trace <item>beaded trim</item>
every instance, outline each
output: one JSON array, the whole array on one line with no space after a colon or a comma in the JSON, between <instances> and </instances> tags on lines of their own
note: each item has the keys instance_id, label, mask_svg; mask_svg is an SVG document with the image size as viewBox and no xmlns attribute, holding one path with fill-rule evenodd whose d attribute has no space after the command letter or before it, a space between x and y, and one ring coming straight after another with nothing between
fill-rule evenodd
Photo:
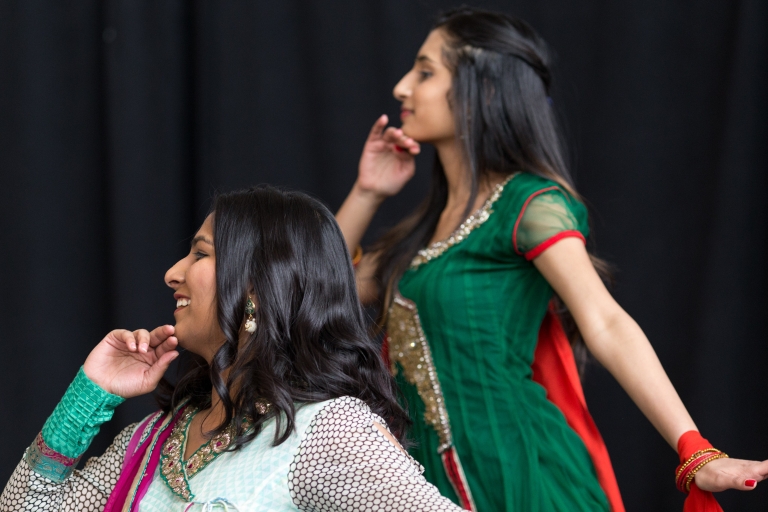
<instances>
[{"instance_id":1,"label":"beaded trim","mask_svg":"<svg viewBox=\"0 0 768 512\"><path fill-rule=\"evenodd\" d=\"M452 446L452 433L441 387L428 342L423 330L415 303L397 294L389 311L387 326L388 346L392 374L397 372L397 362L401 366L404 376L408 382L416 386L417 391L425 406L424 419L437 432L440 443L437 453L441 453Z\"/></svg>"},{"instance_id":2,"label":"beaded trim","mask_svg":"<svg viewBox=\"0 0 768 512\"><path fill-rule=\"evenodd\" d=\"M435 242L427 247L419 250L411 262L410 268L414 269L440 256L450 248L466 239L472 231L487 221L490 216L493 212L492 207L495 202L499 199L505 187L518 173L513 173L502 182L496 185L492 193L482 206L465 220L447 239Z\"/></svg>"},{"instance_id":3,"label":"beaded trim","mask_svg":"<svg viewBox=\"0 0 768 512\"><path fill-rule=\"evenodd\" d=\"M160 466L162 479L175 494L185 500L190 501L194 499L194 495L191 491L189 480L203 469L228 448L235 435L235 426L230 426L223 432L215 436L196 450L185 462L182 457L186 448L188 427L194 415L198 412L196 408L189 408L178 421L164 445L161 454Z\"/></svg>"}]
</instances>

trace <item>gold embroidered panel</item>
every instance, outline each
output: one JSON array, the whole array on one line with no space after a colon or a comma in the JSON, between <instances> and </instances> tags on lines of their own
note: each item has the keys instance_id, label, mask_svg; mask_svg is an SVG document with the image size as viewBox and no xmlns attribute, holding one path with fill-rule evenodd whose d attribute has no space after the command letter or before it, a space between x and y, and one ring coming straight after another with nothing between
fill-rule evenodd
<instances>
[{"instance_id":1,"label":"gold embroidered panel","mask_svg":"<svg viewBox=\"0 0 768 512\"><path fill-rule=\"evenodd\" d=\"M387 325L388 349L392 373L396 375L398 363L401 368L405 379L415 387L425 407L424 421L437 431L440 443L437 453L441 453L453 445L449 419L442 391L428 342L424 334L415 303L397 294L389 311Z\"/></svg>"}]
</instances>

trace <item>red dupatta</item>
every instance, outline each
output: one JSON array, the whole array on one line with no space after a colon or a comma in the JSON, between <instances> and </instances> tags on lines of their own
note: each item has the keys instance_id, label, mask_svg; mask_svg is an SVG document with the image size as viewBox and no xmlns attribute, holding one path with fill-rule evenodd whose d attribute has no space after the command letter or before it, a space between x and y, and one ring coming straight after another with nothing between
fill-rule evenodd
<instances>
[{"instance_id":1,"label":"red dupatta","mask_svg":"<svg viewBox=\"0 0 768 512\"><path fill-rule=\"evenodd\" d=\"M612 512L625 512L619 489L606 446L588 410L572 349L558 317L550 305L541 326L533 364L533 380L542 385L546 390L548 399L562 411L569 426L577 433L584 443L594 464L599 482L608 499Z\"/></svg>"}]
</instances>

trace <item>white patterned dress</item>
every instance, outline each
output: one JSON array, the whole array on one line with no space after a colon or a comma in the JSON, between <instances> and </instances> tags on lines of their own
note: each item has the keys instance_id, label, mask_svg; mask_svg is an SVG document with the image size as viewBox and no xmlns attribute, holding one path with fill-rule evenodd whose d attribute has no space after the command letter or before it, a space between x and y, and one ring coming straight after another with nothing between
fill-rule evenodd
<instances>
[{"instance_id":1,"label":"white patterned dress","mask_svg":"<svg viewBox=\"0 0 768 512\"><path fill-rule=\"evenodd\" d=\"M311 511L457 511L461 509L445 498L422 475L423 468L386 438L374 423L385 424L364 402L350 396L298 407L296 417L296 428L288 440L276 447L272 446L275 422L271 419L256 438L237 451L223 453L188 480L194 499L186 501L172 492L157 470L139 508L143 512L176 511L180 512ZM129 442L137 427L135 423L123 430L104 454L90 459L82 470L71 471L59 480L53 475L32 469L41 466L29 456L35 449L34 443L17 467L0 497L0 512L21 511L101 512L121 472Z\"/></svg>"}]
</instances>

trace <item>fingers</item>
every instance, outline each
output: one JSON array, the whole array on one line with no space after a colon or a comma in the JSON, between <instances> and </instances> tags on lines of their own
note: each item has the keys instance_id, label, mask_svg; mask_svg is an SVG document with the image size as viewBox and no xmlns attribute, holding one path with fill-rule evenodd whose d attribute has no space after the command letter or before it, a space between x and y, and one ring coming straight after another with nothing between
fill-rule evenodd
<instances>
[{"instance_id":1,"label":"fingers","mask_svg":"<svg viewBox=\"0 0 768 512\"><path fill-rule=\"evenodd\" d=\"M741 475L737 476L734 483L733 488L744 490L751 490L755 489L758 483L764 480L768 477L768 461L756 462L744 461L747 465Z\"/></svg>"},{"instance_id":2,"label":"fingers","mask_svg":"<svg viewBox=\"0 0 768 512\"><path fill-rule=\"evenodd\" d=\"M766 479L768 470L768 461L759 462L737 459L724 458L708 463L696 473L695 480L697 486L702 490L716 492L731 489L746 491L754 490L758 483Z\"/></svg>"},{"instance_id":3,"label":"fingers","mask_svg":"<svg viewBox=\"0 0 768 512\"><path fill-rule=\"evenodd\" d=\"M151 385L150 387L154 389L168 368L172 361L178 357L179 353L173 350L163 354L154 364L152 364L145 374L147 379Z\"/></svg>"},{"instance_id":4,"label":"fingers","mask_svg":"<svg viewBox=\"0 0 768 512\"><path fill-rule=\"evenodd\" d=\"M384 114L378 118L373 125L369 134L368 140L375 140L380 139L385 128L388 122L388 115Z\"/></svg>"},{"instance_id":5,"label":"fingers","mask_svg":"<svg viewBox=\"0 0 768 512\"><path fill-rule=\"evenodd\" d=\"M391 127L384 130L383 139L387 142L393 144L393 149L399 153L407 153L410 155L417 155L420 151L420 147L419 143L404 134L402 129Z\"/></svg>"},{"instance_id":6,"label":"fingers","mask_svg":"<svg viewBox=\"0 0 768 512\"><path fill-rule=\"evenodd\" d=\"M140 329L133 332L137 349L141 353L147 353L149 347L150 341L150 333L145 329Z\"/></svg>"},{"instance_id":7,"label":"fingers","mask_svg":"<svg viewBox=\"0 0 768 512\"><path fill-rule=\"evenodd\" d=\"M151 347L157 347L175 333L175 329L172 325L164 325L154 329L150 332L149 345Z\"/></svg>"},{"instance_id":8,"label":"fingers","mask_svg":"<svg viewBox=\"0 0 768 512\"><path fill-rule=\"evenodd\" d=\"M157 358L161 358L167 352L175 350L178 345L178 339L174 336L169 336L165 341L155 348L155 354Z\"/></svg>"},{"instance_id":9,"label":"fingers","mask_svg":"<svg viewBox=\"0 0 768 512\"><path fill-rule=\"evenodd\" d=\"M123 329L113 330L110 334L119 342L125 345L129 351L136 351L138 346L137 340L133 332ZM105 339L109 339L109 335L108 337Z\"/></svg>"}]
</instances>

